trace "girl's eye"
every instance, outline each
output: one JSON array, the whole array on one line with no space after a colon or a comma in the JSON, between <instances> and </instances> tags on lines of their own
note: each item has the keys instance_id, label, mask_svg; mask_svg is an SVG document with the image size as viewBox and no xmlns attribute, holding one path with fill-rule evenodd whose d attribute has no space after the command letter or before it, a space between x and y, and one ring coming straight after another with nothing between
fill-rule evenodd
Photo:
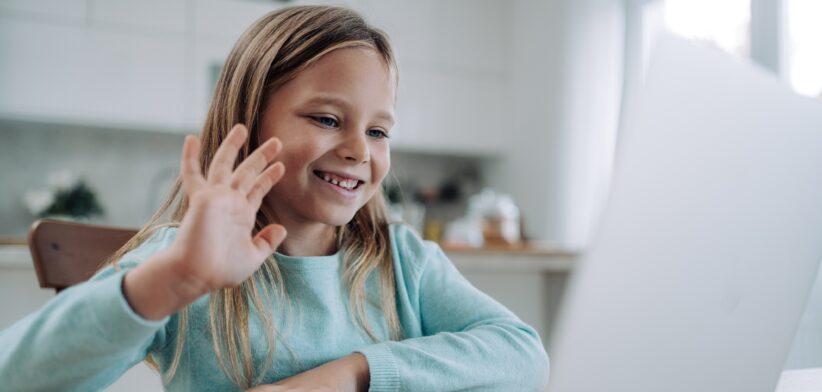
<instances>
[{"instance_id":1,"label":"girl's eye","mask_svg":"<svg viewBox=\"0 0 822 392\"><path fill-rule=\"evenodd\" d=\"M311 116L312 120L327 128L334 128L338 127L338 123L337 120L331 117L325 116Z\"/></svg>"},{"instance_id":2,"label":"girl's eye","mask_svg":"<svg viewBox=\"0 0 822 392\"><path fill-rule=\"evenodd\" d=\"M380 129L369 129L367 132L368 136L380 139L385 138L389 138L388 134L382 130Z\"/></svg>"}]
</instances>

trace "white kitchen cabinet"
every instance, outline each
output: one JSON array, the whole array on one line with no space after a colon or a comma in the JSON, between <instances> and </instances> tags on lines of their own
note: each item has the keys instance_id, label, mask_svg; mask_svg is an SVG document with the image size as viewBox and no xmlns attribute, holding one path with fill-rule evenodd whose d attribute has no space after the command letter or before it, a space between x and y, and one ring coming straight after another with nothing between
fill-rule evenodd
<instances>
[{"instance_id":1,"label":"white kitchen cabinet","mask_svg":"<svg viewBox=\"0 0 822 392\"><path fill-rule=\"evenodd\" d=\"M267 13L287 5L317 3L313 1L282 3L218 0L182 0L134 2L125 0L91 1L72 0L49 8L53 1L24 2L11 0L0 5L0 119L24 120L98 127L195 133L200 130L212 97L214 80L235 41L252 22ZM342 0L330 2L351 7L363 13L368 21L388 32L395 46L401 70L396 130L391 145L398 150L501 156L509 142L504 138L509 86L506 62L507 45L506 6L502 0L437 2L433 0L415 2L364 0Z\"/></svg>"},{"instance_id":2,"label":"white kitchen cabinet","mask_svg":"<svg viewBox=\"0 0 822 392\"><path fill-rule=\"evenodd\" d=\"M497 156L504 152L506 136L511 136L506 128L505 118L507 101L504 95L508 88L503 79L489 79L430 71L400 65L400 83L397 102L397 127L392 132L391 144L407 150L476 155Z\"/></svg>"},{"instance_id":3,"label":"white kitchen cabinet","mask_svg":"<svg viewBox=\"0 0 822 392\"><path fill-rule=\"evenodd\" d=\"M89 19L95 26L119 26L134 29L143 29L147 32L170 32L180 34L185 33L187 26L187 0L143 0L139 1L127 0L104 0L100 1L93 1L92 5L88 7Z\"/></svg>"},{"instance_id":4,"label":"white kitchen cabinet","mask_svg":"<svg viewBox=\"0 0 822 392\"><path fill-rule=\"evenodd\" d=\"M185 127L183 110L184 94L184 55L185 44L182 36L178 37L159 34L136 34L126 31L90 27L74 23L54 23L30 19L13 18L0 12L0 87L0 116L7 118L79 124L106 125L136 129L172 129Z\"/></svg>"},{"instance_id":5,"label":"white kitchen cabinet","mask_svg":"<svg viewBox=\"0 0 822 392\"><path fill-rule=\"evenodd\" d=\"M60 20L69 20L83 22L86 20L88 7L88 0L2 0L0 3L0 12L6 14L39 18L57 18Z\"/></svg>"},{"instance_id":6,"label":"white kitchen cabinet","mask_svg":"<svg viewBox=\"0 0 822 392\"><path fill-rule=\"evenodd\" d=\"M199 38L222 38L235 42L241 35L253 22L269 12L283 7L289 4L282 2L264 2L220 0L200 0L191 2L191 8L193 24L193 34Z\"/></svg>"},{"instance_id":7,"label":"white kitchen cabinet","mask_svg":"<svg viewBox=\"0 0 822 392\"><path fill-rule=\"evenodd\" d=\"M204 121L212 98L214 85L227 57L235 42L230 39L217 37L211 38L204 38L198 37L189 48L191 63L190 71L186 76L186 107L185 111L186 121L191 124L196 124L196 131L199 132Z\"/></svg>"},{"instance_id":8,"label":"white kitchen cabinet","mask_svg":"<svg viewBox=\"0 0 822 392\"><path fill-rule=\"evenodd\" d=\"M362 10L369 22L386 31L392 40L400 68L396 129L392 137L392 145L402 150L498 156L504 154L508 143L504 135L508 134L505 121L508 108L509 79L507 62L508 44L506 2L491 0L481 1L459 0L445 2L430 0L407 2L396 0L367 0L362 5Z\"/></svg>"},{"instance_id":9,"label":"white kitchen cabinet","mask_svg":"<svg viewBox=\"0 0 822 392\"><path fill-rule=\"evenodd\" d=\"M508 36L508 19L506 15L510 6L503 1L497 0L451 0L447 1L429 0L410 1L396 0L365 0L361 6L361 10L365 15L369 22L385 30L391 37L401 64L449 72L465 73L486 76L505 74L507 68Z\"/></svg>"}]
</instances>

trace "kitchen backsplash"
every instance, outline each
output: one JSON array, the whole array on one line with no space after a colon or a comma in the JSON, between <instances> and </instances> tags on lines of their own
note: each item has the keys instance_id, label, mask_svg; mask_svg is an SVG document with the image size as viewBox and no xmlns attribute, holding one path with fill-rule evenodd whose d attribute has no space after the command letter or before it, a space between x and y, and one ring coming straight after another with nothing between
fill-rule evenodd
<instances>
[{"instance_id":1,"label":"kitchen backsplash","mask_svg":"<svg viewBox=\"0 0 822 392\"><path fill-rule=\"evenodd\" d=\"M0 123L0 166L2 170L2 186L0 190L0 235L17 237L25 234L30 223L34 219L24 206L23 196L26 191L47 188L47 176L58 171L68 171L82 178L95 193L106 214L98 220L105 223L128 226L139 226L144 221L165 191L157 187L167 187L176 175L179 151L183 140L183 135L165 133L93 128L82 126L4 121Z\"/></svg>"},{"instance_id":2,"label":"kitchen backsplash","mask_svg":"<svg viewBox=\"0 0 822 392\"><path fill-rule=\"evenodd\" d=\"M2 120L0 124L0 178L0 236L23 237L34 218L23 203L23 195L28 191L47 188L47 179L50 174L61 171L68 171L82 178L94 192L106 213L96 221L119 226L138 227L146 221L164 199L177 174L179 155L184 135L178 134L137 130L112 129L73 125L38 123ZM484 158L392 151L392 170L385 183L406 202L426 202L428 213L445 222L463 213L466 197L481 188L484 182L482 174L484 167L494 162L490 158Z\"/></svg>"}]
</instances>

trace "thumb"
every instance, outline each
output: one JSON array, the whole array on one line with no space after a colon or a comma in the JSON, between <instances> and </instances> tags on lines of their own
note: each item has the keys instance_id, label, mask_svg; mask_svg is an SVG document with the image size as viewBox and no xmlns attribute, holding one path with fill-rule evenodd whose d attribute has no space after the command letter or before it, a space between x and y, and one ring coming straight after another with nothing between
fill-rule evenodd
<instances>
[{"instance_id":1,"label":"thumb","mask_svg":"<svg viewBox=\"0 0 822 392\"><path fill-rule=\"evenodd\" d=\"M267 257L273 253L287 235L286 229L282 225L276 224L272 224L265 227L254 237L253 242L261 257Z\"/></svg>"}]
</instances>

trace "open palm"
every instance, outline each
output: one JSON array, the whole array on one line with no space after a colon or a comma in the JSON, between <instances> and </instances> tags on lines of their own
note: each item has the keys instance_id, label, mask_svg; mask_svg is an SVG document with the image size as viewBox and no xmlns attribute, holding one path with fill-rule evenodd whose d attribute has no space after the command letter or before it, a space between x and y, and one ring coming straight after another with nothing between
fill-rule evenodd
<instances>
[{"instance_id":1,"label":"open palm","mask_svg":"<svg viewBox=\"0 0 822 392\"><path fill-rule=\"evenodd\" d=\"M199 149L199 140L191 135L187 137L184 145L181 163L181 173L183 188L189 199L189 206L180 225L177 237L171 248L179 256L176 268L191 282L207 291L239 285L252 274L286 237L285 229L280 225L268 225L252 238L256 214L265 195L282 176L285 169L281 162L269 165L281 150L281 142L275 138L266 141L234 169L234 163L249 131L242 125L235 125L218 149L210 165L207 177L203 175L198 161Z\"/></svg>"}]
</instances>

